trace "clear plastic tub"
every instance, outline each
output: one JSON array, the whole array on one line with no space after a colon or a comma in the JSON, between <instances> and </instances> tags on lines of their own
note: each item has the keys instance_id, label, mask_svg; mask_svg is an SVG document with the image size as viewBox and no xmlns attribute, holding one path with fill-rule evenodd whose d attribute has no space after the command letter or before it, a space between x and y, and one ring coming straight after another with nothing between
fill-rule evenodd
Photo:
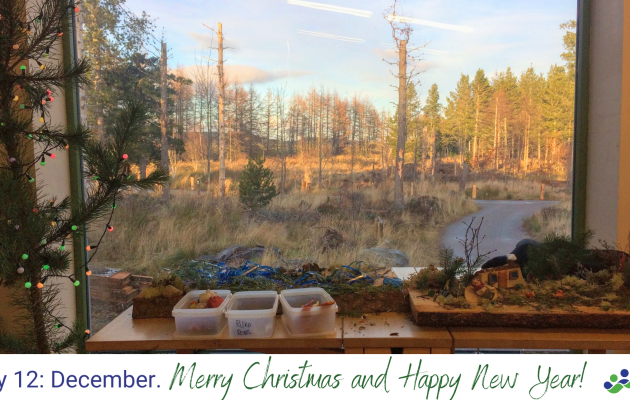
<instances>
[{"instance_id":1,"label":"clear plastic tub","mask_svg":"<svg viewBox=\"0 0 630 400\"><path fill-rule=\"evenodd\" d=\"M315 336L331 334L336 331L335 319L338 308L337 304L326 306L321 306L306 308L301 307L313 299L321 304L328 302L333 301L332 297L322 288L307 288L303 289L290 289L282 291L280 295L280 301L282 305L283 318L290 335L311 335Z\"/></svg>"},{"instance_id":2,"label":"clear plastic tub","mask_svg":"<svg viewBox=\"0 0 630 400\"><path fill-rule=\"evenodd\" d=\"M224 313L224 311L227 306L232 295L229 290L217 290L212 291L224 299L223 303L217 308L194 309L189 309L191 302L198 300L200 295L207 291L202 290L196 290L188 293L177 303L172 312L172 316L175 318L176 328L176 336L202 336L215 335L219 334L227 322Z\"/></svg>"},{"instance_id":3,"label":"clear plastic tub","mask_svg":"<svg viewBox=\"0 0 630 400\"><path fill-rule=\"evenodd\" d=\"M269 337L273 334L276 314L278 307L278 294L274 291L255 291L251 292L239 292L233 295L225 311L226 316L228 320L229 332L231 337L246 338L254 338Z\"/></svg>"}]
</instances>

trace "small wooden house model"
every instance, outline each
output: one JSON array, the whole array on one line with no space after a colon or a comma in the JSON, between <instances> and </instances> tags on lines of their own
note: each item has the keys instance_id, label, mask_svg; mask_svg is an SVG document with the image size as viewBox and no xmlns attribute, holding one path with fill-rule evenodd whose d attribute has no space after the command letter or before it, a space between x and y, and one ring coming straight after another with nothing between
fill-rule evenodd
<instances>
[{"instance_id":1,"label":"small wooden house model","mask_svg":"<svg viewBox=\"0 0 630 400\"><path fill-rule=\"evenodd\" d=\"M506 266L482 270L475 273L475 278L480 280L485 285L497 288L509 289L519 284L523 285L527 284L522 275L521 268L517 265L504 265Z\"/></svg>"}]
</instances>

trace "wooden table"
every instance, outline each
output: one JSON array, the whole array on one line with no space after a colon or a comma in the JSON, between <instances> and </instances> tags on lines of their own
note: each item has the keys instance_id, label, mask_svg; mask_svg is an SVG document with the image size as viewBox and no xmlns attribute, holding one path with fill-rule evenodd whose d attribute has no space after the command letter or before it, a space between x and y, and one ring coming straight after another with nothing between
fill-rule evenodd
<instances>
[{"instance_id":1,"label":"wooden table","mask_svg":"<svg viewBox=\"0 0 630 400\"><path fill-rule=\"evenodd\" d=\"M434 327L421 327L414 324L410 315L391 313L385 313L377 315L366 314L366 318L344 318L343 341L345 353L350 354L391 354L393 349L402 349L402 354L449 354L453 352L452 339L447 329Z\"/></svg>"},{"instance_id":2,"label":"wooden table","mask_svg":"<svg viewBox=\"0 0 630 400\"><path fill-rule=\"evenodd\" d=\"M630 350L630 330L559 329L531 329L509 328L477 328L461 327L449 329L453 339L453 345L457 348L527 349L556 349L587 350L591 353L602 353L608 350L626 351Z\"/></svg>"},{"instance_id":3,"label":"wooden table","mask_svg":"<svg viewBox=\"0 0 630 400\"><path fill-rule=\"evenodd\" d=\"M268 338L231 338L227 327L218 335L210 339L191 339L179 340L174 338L175 328L175 319L131 319L132 308L129 308L86 342L86 351L128 351L175 350L179 353L191 353L195 350L210 349L241 349L269 353L343 353L346 345L345 353L369 353L390 351L391 348L402 348L408 353L450 352L452 340L447 330L443 328L424 328L414 325L408 316L399 314L382 314L378 316L368 315L366 328L361 330L351 328L347 330L342 329L343 325L349 323L352 328L356 319L337 317L337 330L335 334L327 337L300 338L292 337L287 332L283 322L277 317L273 335ZM398 336L390 336L394 331L398 332Z\"/></svg>"},{"instance_id":4,"label":"wooden table","mask_svg":"<svg viewBox=\"0 0 630 400\"><path fill-rule=\"evenodd\" d=\"M414 324L410 315L391 313L375 315L369 314L364 318L337 317L337 330L335 334L327 337L303 338L291 337L278 316L272 337L253 339L230 338L227 327L218 335L210 339L192 339L178 340L174 338L175 328L174 318L133 320L131 307L86 342L86 351L130 351L175 350L179 353L191 353L195 350L212 349L241 349L267 353L285 353L294 354L305 353L388 354L398 351L404 354L450 354L456 348L497 349L558 349L587 350L591 353L599 353L611 350L622 352L630 352L630 330L527 329L513 328L455 328L421 327Z\"/></svg>"},{"instance_id":5,"label":"wooden table","mask_svg":"<svg viewBox=\"0 0 630 400\"><path fill-rule=\"evenodd\" d=\"M247 339L230 337L227 325L218 336L208 339L199 339L195 338L180 340L174 338L175 328L175 320L171 318L147 319L131 319L132 306L86 342L86 351L126 351L159 350L175 350L179 353L191 353L195 350L208 349L244 349L270 353L300 353L302 349L308 349L310 353L327 352L341 352L342 344L341 316L337 318L337 333L328 337L304 338L290 337L279 317L276 321L273 336L263 339L253 338Z\"/></svg>"}]
</instances>

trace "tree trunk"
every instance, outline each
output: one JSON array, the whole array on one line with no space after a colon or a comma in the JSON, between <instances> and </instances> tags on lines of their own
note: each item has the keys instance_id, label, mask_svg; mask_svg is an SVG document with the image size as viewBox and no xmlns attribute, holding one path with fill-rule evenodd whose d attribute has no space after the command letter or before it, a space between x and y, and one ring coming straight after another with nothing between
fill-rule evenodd
<instances>
[{"instance_id":1,"label":"tree trunk","mask_svg":"<svg viewBox=\"0 0 630 400\"><path fill-rule=\"evenodd\" d=\"M224 113L224 105L225 87L223 65L223 45L222 24L218 22L218 62L219 84L219 124L218 128L219 132L219 187L218 196L223 198L226 194L225 175L225 136Z\"/></svg>"},{"instance_id":2,"label":"tree trunk","mask_svg":"<svg viewBox=\"0 0 630 400\"><path fill-rule=\"evenodd\" d=\"M161 167L170 174L170 165L168 151L167 120L167 88L168 84L167 79L167 64L168 60L167 49L167 44L164 42L161 43L161 61L160 65L161 79L160 120L161 126ZM165 183L163 186L163 194L164 198L168 199L170 194L169 187L169 183Z\"/></svg>"},{"instance_id":3,"label":"tree trunk","mask_svg":"<svg viewBox=\"0 0 630 400\"><path fill-rule=\"evenodd\" d=\"M29 299L31 304L31 311L33 319L34 329L36 337L37 346L39 354L49 354L50 352L48 337L47 333L42 299L41 290L35 287L31 287L29 295ZM38 282L41 281L41 276L35 276L33 280Z\"/></svg>"},{"instance_id":4,"label":"tree trunk","mask_svg":"<svg viewBox=\"0 0 630 400\"><path fill-rule=\"evenodd\" d=\"M145 155L143 154L144 155L140 155L139 162L139 171L140 179L146 179L147 160Z\"/></svg>"},{"instance_id":5,"label":"tree trunk","mask_svg":"<svg viewBox=\"0 0 630 400\"><path fill-rule=\"evenodd\" d=\"M398 92L399 96L398 109L398 125L397 140L396 165L394 191L394 207L400 209L404 208L403 173L407 124L406 113L406 98L407 80L406 71L407 55L406 40L401 40L399 46L399 70L398 75L399 81Z\"/></svg>"},{"instance_id":6,"label":"tree trunk","mask_svg":"<svg viewBox=\"0 0 630 400\"><path fill-rule=\"evenodd\" d=\"M421 148L421 180L424 181L425 177L425 163L426 157L427 135L428 128L424 125L422 133Z\"/></svg>"}]
</instances>

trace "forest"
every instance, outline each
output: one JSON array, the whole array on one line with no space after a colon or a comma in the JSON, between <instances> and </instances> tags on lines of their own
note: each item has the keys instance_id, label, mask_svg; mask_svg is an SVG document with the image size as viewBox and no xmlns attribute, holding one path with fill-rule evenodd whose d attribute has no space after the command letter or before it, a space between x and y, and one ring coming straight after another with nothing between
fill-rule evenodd
<instances>
[{"instance_id":1,"label":"forest","mask_svg":"<svg viewBox=\"0 0 630 400\"><path fill-rule=\"evenodd\" d=\"M496 73L477 69L473 77L462 73L453 92L443 93L437 85L422 81L422 74L407 82L407 131L405 145L405 173L415 179L444 179L459 175L466 165L476 174L567 181L571 178L575 61L575 20L558 25L564 31L562 64L551 65L547 71L537 71L530 67L519 75L508 66ZM173 187L188 187L187 177L194 176L204 188L215 185L211 172L217 168L219 142L218 125L219 91L215 49L200 48L195 66L170 67L162 80L161 64L177 49L169 49L163 39L156 37L156 21L145 13L138 17L129 10L123 0L86 0L83 4L87 12L82 14L85 55L91 59L94 67L90 77L94 84L86 95L88 123L96 135L105 135L111 129L109 115L130 96L144 100L150 105L154 121L130 156L143 177L152 164L160 164L163 144L167 145ZM306 180L321 188L324 179L344 162L351 177L362 166L372 170L379 169L388 176L394 163L397 134L397 109L377 107L361 93L342 95L334 88L315 82L306 92L290 92L285 84L263 90L250 83L244 84L226 75L224 100L227 164L237 177L244 160L255 155L264 155L276 173L277 185L281 193L287 193L290 171L286 160L298 159ZM166 141L161 140L161 91L165 85L167 93L165 123ZM420 98L421 90L426 90L426 101Z\"/></svg>"}]
</instances>

